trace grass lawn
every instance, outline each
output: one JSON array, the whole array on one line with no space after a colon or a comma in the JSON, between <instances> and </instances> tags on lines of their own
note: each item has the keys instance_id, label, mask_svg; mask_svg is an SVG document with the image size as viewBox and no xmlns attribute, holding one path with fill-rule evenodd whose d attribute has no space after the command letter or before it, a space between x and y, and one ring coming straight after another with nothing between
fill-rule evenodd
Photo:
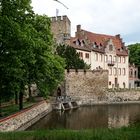
<instances>
[{"instance_id":1,"label":"grass lawn","mask_svg":"<svg viewBox=\"0 0 140 140\"><path fill-rule=\"evenodd\" d=\"M8 116L15 113L19 111L19 105L13 104L14 105L5 106L7 107L2 107L2 117L0 117L0 119L4 117ZM33 105L34 104L36 103L32 102L25 102L24 101L23 106L24 109Z\"/></svg>"},{"instance_id":2,"label":"grass lawn","mask_svg":"<svg viewBox=\"0 0 140 140\"><path fill-rule=\"evenodd\" d=\"M140 140L140 124L139 126L127 127L116 129L103 129L85 130L48 130L30 131L12 132L0 133L0 140Z\"/></svg>"}]
</instances>

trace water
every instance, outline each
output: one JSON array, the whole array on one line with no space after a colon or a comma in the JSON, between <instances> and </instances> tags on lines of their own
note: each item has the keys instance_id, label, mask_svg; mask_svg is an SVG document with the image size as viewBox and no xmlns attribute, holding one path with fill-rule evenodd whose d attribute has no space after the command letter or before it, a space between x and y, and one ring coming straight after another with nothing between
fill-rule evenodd
<instances>
[{"instance_id":1,"label":"water","mask_svg":"<svg viewBox=\"0 0 140 140\"><path fill-rule=\"evenodd\" d=\"M39 121L29 128L28 129L28 130L45 129L75 129L73 130L84 129L103 128L109 128L116 127L114 128L125 126L127 126L131 124L135 124L140 123L140 104L129 104L125 105L121 104L122 105L103 105L89 106L81 107L77 109L63 112L59 111L54 111L43 118L39 120Z\"/></svg>"}]
</instances>

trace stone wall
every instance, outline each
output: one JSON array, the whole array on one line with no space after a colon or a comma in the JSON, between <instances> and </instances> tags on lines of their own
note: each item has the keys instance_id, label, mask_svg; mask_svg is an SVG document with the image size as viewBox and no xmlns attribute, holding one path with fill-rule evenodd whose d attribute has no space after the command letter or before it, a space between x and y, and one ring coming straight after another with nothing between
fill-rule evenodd
<instances>
[{"instance_id":1,"label":"stone wall","mask_svg":"<svg viewBox=\"0 0 140 140\"><path fill-rule=\"evenodd\" d=\"M17 130L24 130L30 126L44 116L52 110L51 104L46 102L47 101L43 101L35 105L30 108L26 109L22 111L9 116L5 118L0 120L0 132L12 131Z\"/></svg>"},{"instance_id":2,"label":"stone wall","mask_svg":"<svg viewBox=\"0 0 140 140\"><path fill-rule=\"evenodd\" d=\"M132 103L136 102L140 102L140 90L125 90L127 91L122 91L118 92L120 91L116 92L118 91L106 92L105 94L106 98L105 102L106 101L109 103L125 103L134 102Z\"/></svg>"},{"instance_id":3,"label":"stone wall","mask_svg":"<svg viewBox=\"0 0 140 140\"><path fill-rule=\"evenodd\" d=\"M95 71L87 70L85 73L84 70L78 70L77 72L74 70L69 70L69 72L65 72L65 90L66 94L72 97L73 99L84 102L88 102L88 100L92 99L94 101L100 100L103 98L106 88L107 90L108 82L108 71L102 70L93 70Z\"/></svg>"},{"instance_id":4,"label":"stone wall","mask_svg":"<svg viewBox=\"0 0 140 140\"><path fill-rule=\"evenodd\" d=\"M83 71L85 70L78 70L77 72L74 70L69 70L69 72L66 71L65 74L65 94L69 95L72 99L77 100L79 104L84 105L99 104L103 104L122 103L140 103L140 90L134 90L118 91L118 92L114 90L115 91L109 91L107 90L108 84L108 71L100 70L91 71L89 70L85 72Z\"/></svg>"},{"instance_id":5,"label":"stone wall","mask_svg":"<svg viewBox=\"0 0 140 140\"><path fill-rule=\"evenodd\" d=\"M63 16L51 17L51 30L53 34L53 36L55 40L58 44L60 43L64 43L64 42L68 44L70 44L71 28L71 23L67 16L65 15Z\"/></svg>"}]
</instances>

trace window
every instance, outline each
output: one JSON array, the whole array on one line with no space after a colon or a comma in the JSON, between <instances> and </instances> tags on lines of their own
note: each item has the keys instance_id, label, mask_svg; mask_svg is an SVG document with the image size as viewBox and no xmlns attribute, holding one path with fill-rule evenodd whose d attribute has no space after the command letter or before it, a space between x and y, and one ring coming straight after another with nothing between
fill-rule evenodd
<instances>
[{"instance_id":1,"label":"window","mask_svg":"<svg viewBox=\"0 0 140 140\"><path fill-rule=\"evenodd\" d=\"M85 53L85 58L89 58L89 53Z\"/></svg>"},{"instance_id":2,"label":"window","mask_svg":"<svg viewBox=\"0 0 140 140\"><path fill-rule=\"evenodd\" d=\"M133 77L133 70L131 69L129 73L130 73L130 77Z\"/></svg>"},{"instance_id":3,"label":"window","mask_svg":"<svg viewBox=\"0 0 140 140\"><path fill-rule=\"evenodd\" d=\"M105 56L105 62L109 61L108 60L108 58L106 54Z\"/></svg>"},{"instance_id":4,"label":"window","mask_svg":"<svg viewBox=\"0 0 140 140\"><path fill-rule=\"evenodd\" d=\"M109 81L109 85L111 85L111 81Z\"/></svg>"},{"instance_id":5,"label":"window","mask_svg":"<svg viewBox=\"0 0 140 140\"><path fill-rule=\"evenodd\" d=\"M98 53L95 53L95 60L98 61Z\"/></svg>"},{"instance_id":6,"label":"window","mask_svg":"<svg viewBox=\"0 0 140 140\"><path fill-rule=\"evenodd\" d=\"M118 62L121 63L121 57L118 57Z\"/></svg>"},{"instance_id":7,"label":"window","mask_svg":"<svg viewBox=\"0 0 140 140\"><path fill-rule=\"evenodd\" d=\"M113 50L113 46L111 45L109 45L109 51L112 51Z\"/></svg>"},{"instance_id":8,"label":"window","mask_svg":"<svg viewBox=\"0 0 140 140\"><path fill-rule=\"evenodd\" d=\"M114 62L116 62L116 56L114 56Z\"/></svg>"},{"instance_id":9,"label":"window","mask_svg":"<svg viewBox=\"0 0 140 140\"><path fill-rule=\"evenodd\" d=\"M100 54L100 59L101 63L102 61L103 57L102 59L102 54Z\"/></svg>"},{"instance_id":10,"label":"window","mask_svg":"<svg viewBox=\"0 0 140 140\"><path fill-rule=\"evenodd\" d=\"M137 78L137 71L135 69L135 78Z\"/></svg>"},{"instance_id":11,"label":"window","mask_svg":"<svg viewBox=\"0 0 140 140\"><path fill-rule=\"evenodd\" d=\"M123 75L127 74L126 73L126 71L124 67L123 69Z\"/></svg>"},{"instance_id":12,"label":"window","mask_svg":"<svg viewBox=\"0 0 140 140\"><path fill-rule=\"evenodd\" d=\"M125 57L123 57L122 60L123 63L125 63Z\"/></svg>"},{"instance_id":13,"label":"window","mask_svg":"<svg viewBox=\"0 0 140 140\"><path fill-rule=\"evenodd\" d=\"M117 73L117 68L114 68L114 75L118 74Z\"/></svg>"},{"instance_id":14,"label":"window","mask_svg":"<svg viewBox=\"0 0 140 140\"><path fill-rule=\"evenodd\" d=\"M112 62L112 56L110 54L109 59L109 61Z\"/></svg>"},{"instance_id":15,"label":"window","mask_svg":"<svg viewBox=\"0 0 140 140\"><path fill-rule=\"evenodd\" d=\"M81 52L79 52L79 55L82 59L83 57L83 53Z\"/></svg>"},{"instance_id":16,"label":"window","mask_svg":"<svg viewBox=\"0 0 140 140\"><path fill-rule=\"evenodd\" d=\"M117 69L119 70L119 75L121 75L121 68Z\"/></svg>"}]
</instances>

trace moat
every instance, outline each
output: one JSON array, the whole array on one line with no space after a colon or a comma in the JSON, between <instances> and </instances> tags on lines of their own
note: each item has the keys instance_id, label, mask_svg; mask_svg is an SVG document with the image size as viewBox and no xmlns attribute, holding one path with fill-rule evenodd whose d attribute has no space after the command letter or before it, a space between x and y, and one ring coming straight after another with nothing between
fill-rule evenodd
<instances>
[{"instance_id":1,"label":"moat","mask_svg":"<svg viewBox=\"0 0 140 140\"><path fill-rule=\"evenodd\" d=\"M28 130L45 129L72 129L76 130L81 129L103 128L109 128L116 127L114 128L140 123L140 104L120 104L116 105L98 105L81 107L77 109L66 111L65 112L59 111L54 111L43 118L29 128L28 129Z\"/></svg>"}]
</instances>

